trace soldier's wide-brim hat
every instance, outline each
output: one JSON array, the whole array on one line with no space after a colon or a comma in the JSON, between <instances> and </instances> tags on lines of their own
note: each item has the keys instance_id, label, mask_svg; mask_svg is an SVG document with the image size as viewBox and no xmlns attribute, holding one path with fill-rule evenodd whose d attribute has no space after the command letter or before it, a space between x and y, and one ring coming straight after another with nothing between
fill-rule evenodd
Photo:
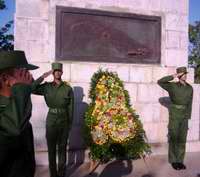
<instances>
[{"instance_id":1,"label":"soldier's wide-brim hat","mask_svg":"<svg viewBox=\"0 0 200 177\"><path fill-rule=\"evenodd\" d=\"M52 70L58 70L62 71L63 69L63 64L58 62L54 62L53 64L52 62Z\"/></svg>"},{"instance_id":2,"label":"soldier's wide-brim hat","mask_svg":"<svg viewBox=\"0 0 200 177\"><path fill-rule=\"evenodd\" d=\"M29 70L33 70L39 68L38 66L31 64L28 63L25 55L24 51L14 50L16 51L0 51L0 70L11 68L25 68Z\"/></svg>"},{"instance_id":3,"label":"soldier's wide-brim hat","mask_svg":"<svg viewBox=\"0 0 200 177\"><path fill-rule=\"evenodd\" d=\"M176 69L176 73L179 74L180 73L187 74L188 72L186 67L179 67Z\"/></svg>"}]
</instances>

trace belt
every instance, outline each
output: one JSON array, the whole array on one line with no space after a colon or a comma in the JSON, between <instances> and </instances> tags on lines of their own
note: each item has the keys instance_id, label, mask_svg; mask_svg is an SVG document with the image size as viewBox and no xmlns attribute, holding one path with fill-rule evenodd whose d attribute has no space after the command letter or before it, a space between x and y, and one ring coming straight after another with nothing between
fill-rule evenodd
<instances>
[{"instance_id":1,"label":"belt","mask_svg":"<svg viewBox=\"0 0 200 177\"><path fill-rule=\"evenodd\" d=\"M62 108L49 108L49 112L52 113L57 114L66 113L68 111L66 109Z\"/></svg>"},{"instance_id":2,"label":"belt","mask_svg":"<svg viewBox=\"0 0 200 177\"><path fill-rule=\"evenodd\" d=\"M184 105L172 104L172 106L178 109L185 109L186 107L186 105Z\"/></svg>"}]
</instances>

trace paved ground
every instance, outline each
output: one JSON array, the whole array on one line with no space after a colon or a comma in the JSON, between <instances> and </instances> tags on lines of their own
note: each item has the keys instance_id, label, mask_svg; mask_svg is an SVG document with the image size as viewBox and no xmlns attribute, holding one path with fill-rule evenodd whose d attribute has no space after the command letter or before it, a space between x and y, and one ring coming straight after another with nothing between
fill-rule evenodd
<instances>
[{"instance_id":1,"label":"paved ground","mask_svg":"<svg viewBox=\"0 0 200 177\"><path fill-rule=\"evenodd\" d=\"M85 163L77 165L73 165L69 166L67 172L66 177L200 177L200 152L195 152L197 153L187 153L185 160L185 165L186 163L187 169L185 170L177 171L172 169L172 167L168 164L167 160L167 156L163 155L151 156L147 158L146 159L146 165L143 160L127 161L114 161L107 164L101 165L98 167L92 175L88 175L89 171L90 164L89 163ZM37 168L36 177L49 177L48 167L46 166L38 166Z\"/></svg>"}]
</instances>

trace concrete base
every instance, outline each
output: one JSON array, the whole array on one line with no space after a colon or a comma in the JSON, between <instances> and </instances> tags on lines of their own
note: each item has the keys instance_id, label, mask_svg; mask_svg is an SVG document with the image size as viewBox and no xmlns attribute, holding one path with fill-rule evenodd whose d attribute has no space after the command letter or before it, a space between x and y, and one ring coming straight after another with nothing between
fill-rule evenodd
<instances>
[{"instance_id":1,"label":"concrete base","mask_svg":"<svg viewBox=\"0 0 200 177\"><path fill-rule=\"evenodd\" d=\"M200 170L199 166L200 160L200 154L199 152L195 152L193 153L187 153L185 159L185 164L187 167L187 169L178 171L174 170L168 162L167 160L167 156L165 155L159 155L151 156L146 158L145 161L141 159L132 161L113 161L107 164L103 164L98 167L95 171L95 172L90 175L89 176L90 163L86 163L69 166L68 166L67 170L66 175L65 177L121 177L199 177L200 175ZM49 177L48 167L46 166L38 166L37 168L36 177Z\"/></svg>"}]
</instances>

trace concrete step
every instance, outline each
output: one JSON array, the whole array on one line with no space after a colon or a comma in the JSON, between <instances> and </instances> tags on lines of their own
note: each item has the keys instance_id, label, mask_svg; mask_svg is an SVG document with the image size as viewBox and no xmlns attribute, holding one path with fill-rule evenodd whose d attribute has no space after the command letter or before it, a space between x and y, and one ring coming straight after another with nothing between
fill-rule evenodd
<instances>
[{"instance_id":1,"label":"concrete step","mask_svg":"<svg viewBox=\"0 0 200 177\"><path fill-rule=\"evenodd\" d=\"M89 176L90 168L90 164L89 162L81 164L72 165L68 165L67 171L66 173L66 177L199 177L200 171L200 166L199 168L200 160L200 152L195 152L197 153L187 153L185 159L185 163L187 167L187 169L178 171L174 170L168 162L167 157L167 155L158 155L150 156L145 159L145 162L141 159L130 161L113 161L106 164L99 165L97 169L90 175ZM37 170L36 175L35 177L49 177L48 166L37 166Z\"/></svg>"}]
</instances>

